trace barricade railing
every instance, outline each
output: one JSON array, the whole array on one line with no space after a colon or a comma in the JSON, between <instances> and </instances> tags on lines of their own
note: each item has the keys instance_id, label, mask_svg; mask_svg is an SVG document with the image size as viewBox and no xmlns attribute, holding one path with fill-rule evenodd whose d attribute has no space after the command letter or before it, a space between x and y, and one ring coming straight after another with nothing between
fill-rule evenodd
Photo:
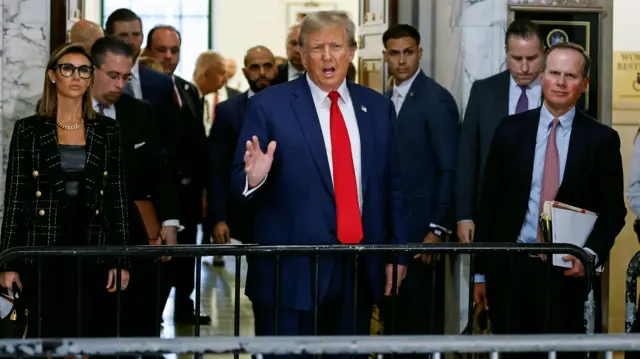
<instances>
[{"instance_id":1,"label":"barricade railing","mask_svg":"<svg viewBox=\"0 0 640 359\"><path fill-rule=\"evenodd\" d=\"M353 336L273 337L214 337L162 339L154 338L68 339L56 339L0 340L0 357L24 357L45 356L52 357L92 355L102 356L170 354L253 354L258 359L268 355L376 354L378 359L387 354L432 354L433 359L441 359L443 354L478 353L489 353L491 359L498 359L501 353L540 353L547 352L550 359L554 359L557 353L580 352L605 353L605 359L613 359L614 352L640 352L640 334L608 334L580 335L558 334L556 335L495 335L463 336L393 336L375 337Z\"/></svg>"},{"instance_id":2,"label":"barricade railing","mask_svg":"<svg viewBox=\"0 0 640 359\"><path fill-rule=\"evenodd\" d=\"M640 250L632 258L628 266L626 276L626 293L625 300L626 298L625 309L625 332L629 334L632 330L636 320L637 308L637 279L640 275Z\"/></svg>"},{"instance_id":3,"label":"barricade railing","mask_svg":"<svg viewBox=\"0 0 640 359\"><path fill-rule=\"evenodd\" d=\"M574 245L562 244L481 243L432 243L428 244L384 245L279 245L275 246L255 245L187 245L165 246L115 246L99 247L95 246L73 247L14 247L0 253L0 266L8 262L21 258L36 258L41 265L43 258L56 257L76 257L79 261L94 257L116 257L120 267L124 258L195 257L196 267L195 282L199 284L202 278L201 267L203 256L232 256L236 258L235 264L234 313L234 323L233 336L240 336L240 301L242 294L240 290L241 257L268 256L275 256L276 271L274 288L279 288L280 268L280 258L284 256L297 255L315 255L315 274L314 295L318 296L318 263L321 255L337 254L354 256L356 261L359 256L384 254L391 257L395 268L392 293L396 292L396 283L398 256L428 253L435 254L531 254L563 254L572 255L583 263L585 270L587 293L584 305L584 331L589 334L594 332L596 317L593 280L595 273L591 257L582 249ZM201 290L200 285L195 285L195 317L194 336L200 336L200 327L199 323ZM275 299L274 334L279 334L278 329L279 291L274 289ZM120 337L120 292L117 292L117 328L114 336ZM314 313L314 329L313 334L317 334L318 304L316 300L313 307ZM391 313L391 322L395 315L395 296L394 295ZM156 306L161 309L165 305L156 300ZM36 333L41 333L40 320L38 322ZM119 270L117 284L121 281ZM356 286L354 292L357 292L357 281L354 281ZM77 315L82 316L80 307ZM353 318L354 328L356 320L354 314ZM157 261L158 269L161 263Z\"/></svg>"}]
</instances>

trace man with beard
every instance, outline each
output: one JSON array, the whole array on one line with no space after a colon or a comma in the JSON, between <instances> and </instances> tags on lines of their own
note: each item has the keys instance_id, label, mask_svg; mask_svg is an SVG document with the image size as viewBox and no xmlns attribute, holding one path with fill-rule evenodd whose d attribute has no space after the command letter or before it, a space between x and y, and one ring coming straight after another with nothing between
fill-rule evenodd
<instances>
[{"instance_id":1,"label":"man with beard","mask_svg":"<svg viewBox=\"0 0 640 359\"><path fill-rule=\"evenodd\" d=\"M144 201L150 198L160 223L167 220L178 218L178 202L177 191L172 180L171 171L158 154L158 137L151 104L122 93L132 77L133 51L131 47L118 38L108 36L97 40L90 50L95 63L93 94L94 98L93 103L95 111L117 120L121 130L121 143L125 164L127 193L130 201ZM157 295L156 286L158 273L153 259L134 259L132 271L137 279L132 282L124 302L121 317L126 321L121 326L123 336L159 336L160 327L158 322L164 305L164 300L156 306ZM131 212L130 219L131 245L149 245L148 236L143 223L141 214L134 203L130 203ZM115 308L115 302L110 307Z\"/></svg>"},{"instance_id":2,"label":"man with beard","mask_svg":"<svg viewBox=\"0 0 640 359\"><path fill-rule=\"evenodd\" d=\"M208 200L211 205L210 215L208 219L214 227L213 234L216 243L228 243L231 237L245 243L250 239L252 226L246 215L241 217L237 201L232 199L230 193L230 180L231 166L240 131L242 127L244 114L250 97L273 84L278 70L275 64L275 57L269 49L263 46L255 46L247 51L244 61L243 72L251 88L241 95L229 99L216 106L216 119L211 129L209 143L212 171L211 189ZM243 224L241 218L245 219Z\"/></svg>"}]
</instances>

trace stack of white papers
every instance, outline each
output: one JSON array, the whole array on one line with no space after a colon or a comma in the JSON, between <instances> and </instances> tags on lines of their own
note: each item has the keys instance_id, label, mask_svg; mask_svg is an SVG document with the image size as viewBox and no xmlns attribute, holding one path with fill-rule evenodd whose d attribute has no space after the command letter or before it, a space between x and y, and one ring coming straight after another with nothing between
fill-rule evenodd
<instances>
[{"instance_id":1,"label":"stack of white papers","mask_svg":"<svg viewBox=\"0 0 640 359\"><path fill-rule=\"evenodd\" d=\"M582 248L584 247L587 239L591 232L598 217L596 213L590 211L554 201L545 201L543 208L543 212L541 216L550 220L551 224L552 242L563 244L572 244ZM572 262L567 262L561 258L567 254L554 254L552 264L556 266L568 268L572 268ZM596 272L602 272L603 266L596 268Z\"/></svg>"}]
</instances>

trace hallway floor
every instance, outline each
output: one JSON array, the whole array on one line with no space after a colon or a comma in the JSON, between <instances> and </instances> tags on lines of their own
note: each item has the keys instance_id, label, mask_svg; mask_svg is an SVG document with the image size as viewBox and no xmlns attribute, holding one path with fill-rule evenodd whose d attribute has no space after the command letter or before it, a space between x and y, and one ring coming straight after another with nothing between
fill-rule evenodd
<instances>
[{"instance_id":1,"label":"hallway floor","mask_svg":"<svg viewBox=\"0 0 640 359\"><path fill-rule=\"evenodd\" d=\"M234 309L235 295L234 291L235 285L235 256L224 257L225 267L217 267L213 266L213 257L203 257L202 262L201 301L201 313L211 317L211 325L200 325L200 336L204 337L221 336L234 336ZM173 318L174 302L174 289L172 291L163 314L164 321L162 334L163 338L187 337L194 336L194 325L175 323ZM240 336L254 336L253 314L250 300L244 295L244 286L247 268L246 258L242 258L241 268L240 307ZM205 359L222 359L233 358L233 355L204 355ZM166 355L166 359L176 359L177 355ZM181 355L179 359L192 357L192 355ZM240 358L249 359L250 355L244 355ZM194 291L192 298L196 297Z\"/></svg>"}]
</instances>

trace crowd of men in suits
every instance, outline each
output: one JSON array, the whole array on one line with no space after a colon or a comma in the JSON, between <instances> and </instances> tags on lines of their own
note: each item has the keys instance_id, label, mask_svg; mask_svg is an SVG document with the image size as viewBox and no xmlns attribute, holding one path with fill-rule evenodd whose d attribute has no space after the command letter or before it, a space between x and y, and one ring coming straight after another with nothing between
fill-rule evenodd
<instances>
[{"instance_id":1,"label":"crowd of men in suits","mask_svg":"<svg viewBox=\"0 0 640 359\"><path fill-rule=\"evenodd\" d=\"M199 55L192 83L173 74L180 59L181 34L171 26L158 25L148 32L145 54L161 63L164 74L139 65L144 34L139 16L123 8L108 17L103 38L99 27L82 23L97 68L94 88L95 108L121 123L124 150L129 158L127 181L132 200L152 198L166 243L196 244L197 225L202 222L204 237L224 244L234 238L244 242L270 245L363 243L370 244L437 243L456 236L461 242L540 242L537 220L543 201L556 199L600 214L584 249L598 266L604 263L625 218L618 133L575 108L589 81L589 56L578 46L565 42L546 49L536 25L524 18L512 22L505 35L507 71L474 82L461 126L458 106L450 93L419 68L422 53L419 31L408 25L394 25L383 34L384 58L394 82L385 95L347 80L356 49L355 26L346 14L335 10L313 13L291 28L286 38L287 62L277 66L274 54L264 46L248 48L242 68L250 89L236 95L228 88L225 102L217 96L228 78L223 56L210 50ZM387 298L395 297L393 334L443 334L444 290L441 259L425 253L414 257L397 256L397 268L381 255L360 256L356 261L335 255L322 256L316 265L311 256L257 257L250 260L245 291L253 303L256 335L368 334L372 306L376 304L387 318ZM574 257L572 270L549 269L543 256L478 255L473 297L478 305L489 307L495 333L582 332L584 266ZM193 322L194 259L176 258L163 265L170 280L163 287L176 286L176 318ZM154 280L129 290L144 301ZM136 237L145 245L148 237L138 222ZM150 279L158 274L149 263L141 263ZM544 299L553 295L552 306Z\"/></svg>"}]
</instances>

